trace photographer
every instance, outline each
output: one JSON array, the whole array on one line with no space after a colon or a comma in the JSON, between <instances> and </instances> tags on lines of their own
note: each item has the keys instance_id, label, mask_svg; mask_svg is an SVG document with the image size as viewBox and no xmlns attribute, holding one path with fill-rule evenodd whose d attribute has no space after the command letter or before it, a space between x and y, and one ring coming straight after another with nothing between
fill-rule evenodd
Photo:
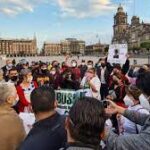
<instances>
[{"instance_id":1,"label":"photographer","mask_svg":"<svg viewBox=\"0 0 150 150\"><path fill-rule=\"evenodd\" d=\"M120 136L111 131L106 135L106 144L108 149L119 150L140 150L140 149L149 150L150 144L150 115L143 114L136 112L132 110L128 110L117 105L111 101L109 101L109 105L106 109L106 113L110 115L113 114L121 114L133 122L142 126L144 126L143 127L139 133L139 134L128 135L124 136ZM140 89L150 102L150 80L150 72L147 72L138 77L137 81L137 85Z\"/></svg>"}]
</instances>

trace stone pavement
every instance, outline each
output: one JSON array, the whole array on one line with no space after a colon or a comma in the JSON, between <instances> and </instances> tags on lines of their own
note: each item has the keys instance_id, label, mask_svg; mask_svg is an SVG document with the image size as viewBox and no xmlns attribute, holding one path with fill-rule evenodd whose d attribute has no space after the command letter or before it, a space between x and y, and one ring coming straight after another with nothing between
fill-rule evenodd
<instances>
[{"instance_id":1,"label":"stone pavement","mask_svg":"<svg viewBox=\"0 0 150 150\"><path fill-rule=\"evenodd\" d=\"M41 56L43 57L39 56L35 56L37 57L19 57L5 58L7 59L11 59L11 60L15 59L18 64L19 60L24 59L26 59L30 64L33 61L38 61L40 60L44 62L51 62L55 60L59 61L61 64L65 59L65 57L63 56ZM85 59L86 61L91 60L93 60L95 64L97 62L100 57L92 56L83 56L79 57L79 60L77 56L72 56L74 57L69 58L69 62L74 59L75 59L80 63L82 59ZM133 64L134 60L134 59L137 60L137 64L140 65L144 64L148 64L148 58L134 58L130 58L131 65ZM5 59L1 60L3 59L0 59L0 67L4 66L5 64L6 59L5 61Z\"/></svg>"}]
</instances>

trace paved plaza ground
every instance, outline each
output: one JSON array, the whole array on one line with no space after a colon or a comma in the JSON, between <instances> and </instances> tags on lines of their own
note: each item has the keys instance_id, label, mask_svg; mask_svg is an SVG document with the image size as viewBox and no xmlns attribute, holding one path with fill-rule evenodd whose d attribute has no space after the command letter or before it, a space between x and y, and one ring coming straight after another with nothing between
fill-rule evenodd
<instances>
[{"instance_id":1,"label":"paved plaza ground","mask_svg":"<svg viewBox=\"0 0 150 150\"><path fill-rule=\"evenodd\" d=\"M24 59L26 59L30 64L33 61L38 61L40 60L44 62L51 62L55 60L59 61L61 63L65 60L65 56L47 56L39 57L41 56L38 56L34 57L17 57L5 58L7 59L11 59L11 60L15 59L18 64L19 60ZM93 60L95 64L97 62L100 57L92 56L82 56L78 58L77 56L74 56L70 58L69 61L73 60L74 59L75 59L80 63L82 59L85 59L86 61L91 60ZM149 58L130 58L130 62L132 66L133 63L135 59L138 62L136 63L140 65L144 64L148 64L148 63L150 60L147 59ZM1 68L4 64L5 66L5 61L7 60L3 59L0 59L0 66Z\"/></svg>"}]
</instances>

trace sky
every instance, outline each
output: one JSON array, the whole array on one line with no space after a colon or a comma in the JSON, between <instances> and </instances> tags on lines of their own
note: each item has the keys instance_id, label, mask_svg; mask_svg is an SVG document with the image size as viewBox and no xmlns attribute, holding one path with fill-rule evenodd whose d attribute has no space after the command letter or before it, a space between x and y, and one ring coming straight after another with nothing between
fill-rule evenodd
<instances>
[{"instance_id":1,"label":"sky","mask_svg":"<svg viewBox=\"0 0 150 150\"><path fill-rule=\"evenodd\" d=\"M95 43L99 41L102 43L110 43L113 35L113 18L120 3L123 6L125 11L128 12L128 21L130 24L131 17L134 15L140 16L141 20L145 22L150 22L150 10L149 12L150 4L150 0L0 0L0 38L33 38L34 35L36 35L38 43L38 47L41 48L44 41L51 42L58 42L67 38L76 38L80 40L85 40L87 45Z\"/></svg>"}]
</instances>

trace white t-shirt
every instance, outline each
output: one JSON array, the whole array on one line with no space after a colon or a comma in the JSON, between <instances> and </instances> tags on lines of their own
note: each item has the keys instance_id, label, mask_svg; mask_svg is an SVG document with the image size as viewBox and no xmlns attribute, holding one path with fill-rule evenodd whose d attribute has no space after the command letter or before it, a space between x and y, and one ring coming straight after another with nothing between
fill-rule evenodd
<instances>
[{"instance_id":1,"label":"white t-shirt","mask_svg":"<svg viewBox=\"0 0 150 150\"><path fill-rule=\"evenodd\" d=\"M97 92L94 92L89 85L89 87L87 85L87 79L88 78L84 77L81 82L81 86L84 88L89 88L89 90L90 91L87 91L85 96L92 97L97 98L95 99L101 100L100 91L101 83L98 77L96 76L92 78L90 82L94 85L95 85L96 89Z\"/></svg>"},{"instance_id":2,"label":"white t-shirt","mask_svg":"<svg viewBox=\"0 0 150 150\"><path fill-rule=\"evenodd\" d=\"M106 84L105 77L105 73L106 67L104 68L101 67L101 75L100 79L102 84Z\"/></svg>"}]
</instances>

